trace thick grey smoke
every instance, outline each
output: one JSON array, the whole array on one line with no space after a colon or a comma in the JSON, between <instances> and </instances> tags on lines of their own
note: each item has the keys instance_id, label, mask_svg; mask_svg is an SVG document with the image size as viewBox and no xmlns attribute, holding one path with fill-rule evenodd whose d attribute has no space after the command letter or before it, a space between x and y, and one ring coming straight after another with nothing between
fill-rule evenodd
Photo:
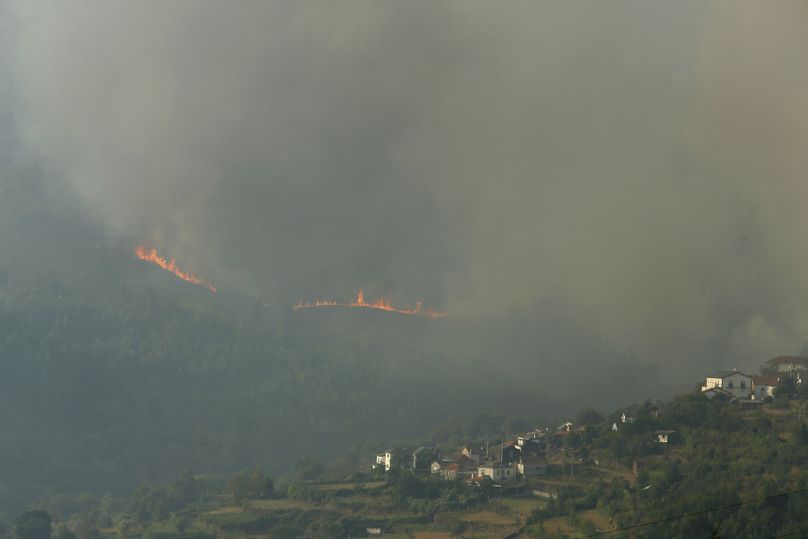
<instances>
[{"instance_id":1,"label":"thick grey smoke","mask_svg":"<svg viewBox=\"0 0 808 539\"><path fill-rule=\"evenodd\" d=\"M702 2L468 2L104 2L15 4L15 76L22 107L17 111L24 136L109 224L111 234L156 244L214 279L219 287L248 291L278 302L348 294L360 287L408 301L422 299L457 316L507 312L540 302L617 350L660 362L716 354L714 362L751 367L772 354L798 352L808 334L808 228L806 162L806 8L801 4L706 5Z\"/></svg>"}]
</instances>

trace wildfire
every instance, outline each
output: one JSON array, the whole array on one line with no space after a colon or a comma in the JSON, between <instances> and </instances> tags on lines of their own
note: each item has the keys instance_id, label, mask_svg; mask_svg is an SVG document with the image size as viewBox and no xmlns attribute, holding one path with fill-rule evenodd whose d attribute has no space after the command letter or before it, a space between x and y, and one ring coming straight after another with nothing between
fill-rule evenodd
<instances>
[{"instance_id":1,"label":"wildfire","mask_svg":"<svg viewBox=\"0 0 808 539\"><path fill-rule=\"evenodd\" d=\"M355 300L349 303L326 300L316 300L312 302L299 302L291 307L295 310L320 307L339 307L362 308L381 310L391 312L408 315L417 315L429 318L441 318L447 316L447 313L422 308L421 302L418 302L414 308L399 308L395 307L388 301L379 299L371 303L365 301L363 290L359 289Z\"/></svg>"},{"instance_id":2,"label":"wildfire","mask_svg":"<svg viewBox=\"0 0 808 539\"><path fill-rule=\"evenodd\" d=\"M185 272L178 268L174 259L168 260L159 255L156 249L146 247L141 245L135 248L135 254L139 259L150 262L172 273L181 279L196 285L205 286L215 295L217 289L209 282L192 274Z\"/></svg>"}]
</instances>

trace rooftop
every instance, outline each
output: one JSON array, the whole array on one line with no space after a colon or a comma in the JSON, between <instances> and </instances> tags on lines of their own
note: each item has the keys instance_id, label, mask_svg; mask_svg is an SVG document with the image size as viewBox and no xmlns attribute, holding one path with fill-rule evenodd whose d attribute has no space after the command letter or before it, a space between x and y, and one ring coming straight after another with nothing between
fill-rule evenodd
<instances>
[{"instance_id":1,"label":"rooftop","mask_svg":"<svg viewBox=\"0 0 808 539\"><path fill-rule=\"evenodd\" d=\"M804 365L804 366L808 365L808 357L802 356L779 356L765 362L771 365L784 365L793 364Z\"/></svg>"},{"instance_id":2,"label":"rooftop","mask_svg":"<svg viewBox=\"0 0 808 539\"><path fill-rule=\"evenodd\" d=\"M750 376L737 370L726 370L722 371L718 371L708 375L707 378L720 378L722 379L735 374L739 374L743 376L750 377Z\"/></svg>"}]
</instances>

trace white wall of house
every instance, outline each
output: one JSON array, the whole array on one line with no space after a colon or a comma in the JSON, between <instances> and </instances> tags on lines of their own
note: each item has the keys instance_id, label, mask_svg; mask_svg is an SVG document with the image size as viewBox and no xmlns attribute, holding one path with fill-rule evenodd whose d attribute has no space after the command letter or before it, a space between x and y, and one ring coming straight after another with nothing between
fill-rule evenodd
<instances>
[{"instance_id":1,"label":"white wall of house","mask_svg":"<svg viewBox=\"0 0 808 539\"><path fill-rule=\"evenodd\" d=\"M500 464L490 464L488 465L482 465L478 468L477 475L491 478L492 480L499 481L516 479L516 471L514 467Z\"/></svg>"},{"instance_id":2,"label":"white wall of house","mask_svg":"<svg viewBox=\"0 0 808 539\"><path fill-rule=\"evenodd\" d=\"M751 398L751 377L740 372L734 372L722 377L707 377L705 385L702 387L702 391L713 388L722 388L732 393L736 398Z\"/></svg>"},{"instance_id":3,"label":"white wall of house","mask_svg":"<svg viewBox=\"0 0 808 539\"><path fill-rule=\"evenodd\" d=\"M761 384L756 384L754 391L754 400L763 400L768 397L774 397L774 390L776 386Z\"/></svg>"}]
</instances>

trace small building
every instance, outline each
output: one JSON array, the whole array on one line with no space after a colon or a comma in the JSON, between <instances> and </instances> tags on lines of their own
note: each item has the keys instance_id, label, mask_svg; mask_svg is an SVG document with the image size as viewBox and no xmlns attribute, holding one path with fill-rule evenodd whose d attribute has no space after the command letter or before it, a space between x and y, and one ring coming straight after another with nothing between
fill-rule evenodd
<instances>
[{"instance_id":1,"label":"small building","mask_svg":"<svg viewBox=\"0 0 808 539\"><path fill-rule=\"evenodd\" d=\"M489 462L480 465L477 469L477 477L488 477L495 481L503 481L514 480L516 477L516 470L514 465L512 464L501 462Z\"/></svg>"},{"instance_id":2,"label":"small building","mask_svg":"<svg viewBox=\"0 0 808 539\"><path fill-rule=\"evenodd\" d=\"M474 461L478 464L480 463L481 450L472 447L467 445L462 448L461 453L466 457Z\"/></svg>"},{"instance_id":3,"label":"small building","mask_svg":"<svg viewBox=\"0 0 808 539\"><path fill-rule=\"evenodd\" d=\"M524 477L533 477L539 475L547 474L547 461L543 456L535 455L530 456L524 456L520 458L517 464L517 471Z\"/></svg>"},{"instance_id":4,"label":"small building","mask_svg":"<svg viewBox=\"0 0 808 539\"><path fill-rule=\"evenodd\" d=\"M444 466L440 469L439 474L441 478L447 481L451 481L455 480L459 476L458 469L459 468L457 463L451 463Z\"/></svg>"},{"instance_id":5,"label":"small building","mask_svg":"<svg viewBox=\"0 0 808 539\"><path fill-rule=\"evenodd\" d=\"M769 397L774 398L774 390L779 382L779 378L774 376L752 376L752 399L762 401Z\"/></svg>"},{"instance_id":6,"label":"small building","mask_svg":"<svg viewBox=\"0 0 808 539\"><path fill-rule=\"evenodd\" d=\"M752 381L752 377L736 370L731 371L720 371L707 376L705 384L701 389L704 391L715 388L720 388L727 391L737 398L743 399L747 399L751 398L752 390L751 385Z\"/></svg>"},{"instance_id":7,"label":"small building","mask_svg":"<svg viewBox=\"0 0 808 539\"><path fill-rule=\"evenodd\" d=\"M507 441L505 442L491 447L491 453L494 458L498 458L500 462L511 463L516 462L521 454L521 448L511 441Z\"/></svg>"},{"instance_id":8,"label":"small building","mask_svg":"<svg viewBox=\"0 0 808 539\"><path fill-rule=\"evenodd\" d=\"M671 443L674 439L677 431L671 430L656 430L655 433L658 443L665 444Z\"/></svg>"},{"instance_id":9,"label":"small building","mask_svg":"<svg viewBox=\"0 0 808 539\"><path fill-rule=\"evenodd\" d=\"M566 432L567 433L572 432L574 427L572 422L567 421L556 428L556 433Z\"/></svg>"},{"instance_id":10,"label":"small building","mask_svg":"<svg viewBox=\"0 0 808 539\"><path fill-rule=\"evenodd\" d=\"M543 453L545 446L545 442L544 438L526 438L519 436L515 447L519 452L519 456L533 455Z\"/></svg>"},{"instance_id":11,"label":"small building","mask_svg":"<svg viewBox=\"0 0 808 539\"><path fill-rule=\"evenodd\" d=\"M371 536L380 536L383 534L382 529L381 527L366 527L366 533Z\"/></svg>"},{"instance_id":12,"label":"small building","mask_svg":"<svg viewBox=\"0 0 808 539\"><path fill-rule=\"evenodd\" d=\"M459 477L471 477L476 471L478 467L478 463L461 453L442 459L432 462L430 470L433 475L438 475L445 480L453 480Z\"/></svg>"},{"instance_id":13,"label":"small building","mask_svg":"<svg viewBox=\"0 0 808 539\"><path fill-rule=\"evenodd\" d=\"M526 433L517 437L516 441L518 446L522 447L526 445L532 443L538 445L542 445L546 437L546 432L539 430L534 430Z\"/></svg>"},{"instance_id":14,"label":"small building","mask_svg":"<svg viewBox=\"0 0 808 539\"><path fill-rule=\"evenodd\" d=\"M430 468L430 473L436 475L441 474L442 470L446 469L450 465L455 463L455 461L448 459L438 459L440 460L435 460L431 463Z\"/></svg>"},{"instance_id":15,"label":"small building","mask_svg":"<svg viewBox=\"0 0 808 539\"><path fill-rule=\"evenodd\" d=\"M385 471L389 471L393 468L398 466L398 454L393 450L387 450L384 455L384 467Z\"/></svg>"},{"instance_id":16,"label":"small building","mask_svg":"<svg viewBox=\"0 0 808 539\"><path fill-rule=\"evenodd\" d=\"M621 422L625 424L626 423L633 423L637 420L636 419L629 411L626 411L622 413L621 418Z\"/></svg>"}]
</instances>

